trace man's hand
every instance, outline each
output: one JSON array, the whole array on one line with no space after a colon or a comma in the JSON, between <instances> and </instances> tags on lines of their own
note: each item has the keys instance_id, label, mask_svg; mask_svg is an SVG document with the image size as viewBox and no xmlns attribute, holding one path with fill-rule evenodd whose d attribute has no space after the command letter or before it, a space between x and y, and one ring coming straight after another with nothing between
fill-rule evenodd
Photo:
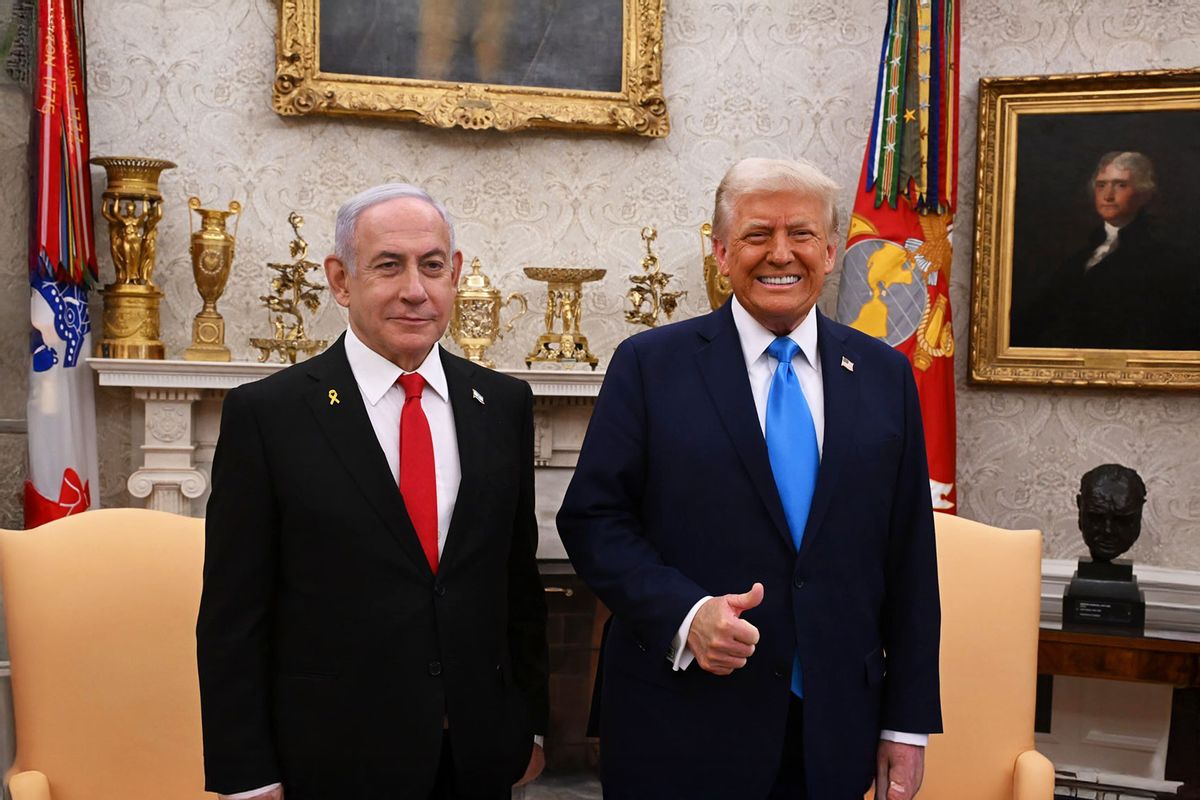
<instances>
[{"instance_id":1,"label":"man's hand","mask_svg":"<svg viewBox=\"0 0 1200 800\"><path fill-rule=\"evenodd\" d=\"M924 747L885 740L880 740L877 755L877 776L874 796L878 800L913 800L922 784L925 752Z\"/></svg>"},{"instance_id":2,"label":"man's hand","mask_svg":"<svg viewBox=\"0 0 1200 800\"><path fill-rule=\"evenodd\" d=\"M283 800L284 796L282 785L278 785L260 794L255 794L248 798L242 798L242 800ZM217 796L221 800L229 800L230 796L221 794ZM241 792L237 796L241 799Z\"/></svg>"},{"instance_id":3,"label":"man's hand","mask_svg":"<svg viewBox=\"0 0 1200 800\"><path fill-rule=\"evenodd\" d=\"M520 787L536 779L542 772L545 766L545 759L544 750L542 746L534 744L529 763L524 774L513 787Z\"/></svg>"},{"instance_id":4,"label":"man's hand","mask_svg":"<svg viewBox=\"0 0 1200 800\"><path fill-rule=\"evenodd\" d=\"M731 594L711 598L700 607L693 618L687 637L687 645L701 668L713 674L728 675L745 665L752 654L759 639L759 630L749 622L739 619L742 613L759 605L763 601L764 589L762 584L756 582L747 593L735 595Z\"/></svg>"}]
</instances>

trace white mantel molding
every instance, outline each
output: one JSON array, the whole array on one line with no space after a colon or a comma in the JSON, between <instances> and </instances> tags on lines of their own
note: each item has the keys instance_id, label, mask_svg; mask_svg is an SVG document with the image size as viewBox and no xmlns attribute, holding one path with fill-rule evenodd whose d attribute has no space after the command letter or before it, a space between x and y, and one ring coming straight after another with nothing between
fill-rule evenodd
<instances>
[{"instance_id":1,"label":"white mantel molding","mask_svg":"<svg viewBox=\"0 0 1200 800\"><path fill-rule=\"evenodd\" d=\"M1151 635L1200 641L1200 572L1135 564L1133 569L1146 603L1145 630ZM1062 596L1077 567L1077 561L1069 559L1042 559L1041 618L1044 624L1062 625Z\"/></svg>"},{"instance_id":2,"label":"white mantel molding","mask_svg":"<svg viewBox=\"0 0 1200 800\"><path fill-rule=\"evenodd\" d=\"M288 365L276 363L238 362L202 362L179 360L88 358L88 363L98 373L100 385L142 388L165 388L228 390L273 374ZM557 398L579 397L592 398L597 396L604 377L604 371L557 369L500 369L502 373L527 381L536 397Z\"/></svg>"},{"instance_id":3,"label":"white mantel molding","mask_svg":"<svg viewBox=\"0 0 1200 800\"><path fill-rule=\"evenodd\" d=\"M144 438L141 446L142 464L127 480L132 496L146 500L147 507L187 515L204 507L209 489L209 471L218 433L221 404L224 394L235 387L266 377L288 365L274 363L89 358L88 363L97 373L100 386L127 387L144 406ZM528 382L535 397L536 463L539 469L574 468L592 406L605 374L584 369L501 370L501 372ZM557 505L565 486L560 475L544 474L538 484L543 511ZM539 526L544 548L550 558L563 556L550 512Z\"/></svg>"}]
</instances>

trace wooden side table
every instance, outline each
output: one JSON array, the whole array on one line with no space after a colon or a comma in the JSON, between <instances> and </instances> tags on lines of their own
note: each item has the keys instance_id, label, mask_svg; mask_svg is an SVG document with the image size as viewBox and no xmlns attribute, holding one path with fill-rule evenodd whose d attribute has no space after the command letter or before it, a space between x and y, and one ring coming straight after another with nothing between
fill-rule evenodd
<instances>
[{"instance_id":1,"label":"wooden side table","mask_svg":"<svg viewBox=\"0 0 1200 800\"><path fill-rule=\"evenodd\" d=\"M1179 791L1179 797L1200 798L1200 642L1145 637L1130 637L1063 631L1044 628L1040 630L1038 652L1038 673L1043 674L1165 684L1174 687L1165 774L1166 779L1184 782Z\"/></svg>"}]
</instances>

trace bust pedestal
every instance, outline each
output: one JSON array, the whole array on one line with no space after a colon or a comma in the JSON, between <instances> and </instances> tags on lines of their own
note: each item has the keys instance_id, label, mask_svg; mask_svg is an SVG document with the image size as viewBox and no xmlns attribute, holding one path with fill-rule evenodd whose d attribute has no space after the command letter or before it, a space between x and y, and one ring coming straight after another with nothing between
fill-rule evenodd
<instances>
[{"instance_id":1,"label":"bust pedestal","mask_svg":"<svg viewBox=\"0 0 1200 800\"><path fill-rule=\"evenodd\" d=\"M1145 624L1145 601L1132 570L1132 561L1099 562L1082 557L1063 597L1063 630L1134 636L1142 636Z\"/></svg>"}]
</instances>

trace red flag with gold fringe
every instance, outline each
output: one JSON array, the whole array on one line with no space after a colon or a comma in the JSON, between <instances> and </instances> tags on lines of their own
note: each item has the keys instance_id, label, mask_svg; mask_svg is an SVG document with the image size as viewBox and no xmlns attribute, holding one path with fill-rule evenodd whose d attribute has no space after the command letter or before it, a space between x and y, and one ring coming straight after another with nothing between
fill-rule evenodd
<instances>
[{"instance_id":1,"label":"red flag with gold fringe","mask_svg":"<svg viewBox=\"0 0 1200 800\"><path fill-rule=\"evenodd\" d=\"M889 0L872 124L849 230L838 299L838 320L883 341L904 353L912 365L923 415L933 505L936 510L957 512L954 350L949 289L952 250L951 236L957 194L959 10L957 0Z\"/></svg>"},{"instance_id":2,"label":"red flag with gold fringe","mask_svg":"<svg viewBox=\"0 0 1200 800\"><path fill-rule=\"evenodd\" d=\"M34 526L91 508L98 475L92 375L84 360L90 348L90 321L87 302L88 288L97 281L97 268L91 219L91 189L88 161L88 127L80 0L39 0L37 8L37 39L33 94L31 147L32 197L29 259L31 331L30 340L30 384L27 410L29 471L25 487L25 525Z\"/></svg>"}]
</instances>

